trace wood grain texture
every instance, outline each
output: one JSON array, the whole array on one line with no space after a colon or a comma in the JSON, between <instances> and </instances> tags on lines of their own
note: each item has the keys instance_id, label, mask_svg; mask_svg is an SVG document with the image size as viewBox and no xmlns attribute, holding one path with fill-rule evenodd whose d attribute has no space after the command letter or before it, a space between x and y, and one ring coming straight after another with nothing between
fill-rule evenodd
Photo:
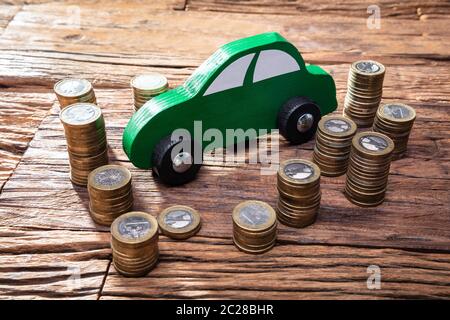
<instances>
[{"instance_id":1,"label":"wood grain texture","mask_svg":"<svg viewBox=\"0 0 450 320\"><path fill-rule=\"evenodd\" d=\"M67 298L72 299L249 298L303 299L322 298L450 298L450 217L449 213L450 113L448 1L402 2L381 1L382 30L370 30L366 27L367 5L364 1L323 2L249 0L244 2L196 0L142 1L38 1L27 2L13 0L0 15L0 170L0 184L5 182L0 197L0 298L29 299ZM299 48L307 62L320 64L335 77L341 110L345 93L349 63L361 58L374 58L388 66L382 100L407 102L416 109L418 116L411 136L407 158L393 162L386 202L378 208L362 209L349 203L343 196L344 178L322 178L323 201L317 223L301 230L280 226L277 246L267 254L257 257L240 253L231 243L231 211L238 202L249 199L260 199L276 205L275 175L260 176L261 165L221 163L208 156L197 180L180 188L168 188L155 181L150 172L133 168L121 149L121 135L133 109L129 79L139 72L155 71L165 74L173 87L182 83L202 61L220 45L237 38L264 31L279 31ZM110 160L132 170L136 209L156 214L171 204L187 204L200 211L204 223L199 235L179 243L161 236L161 261L155 270L143 279L127 279L119 276L111 265L108 228L95 226L87 211L87 190L71 185L63 130L58 118L59 108L51 91L54 82L66 76L86 77L94 83L98 100L106 119ZM280 160L296 157L311 158L313 142L295 148L280 139ZM382 290L368 290L366 268L373 264L380 266L382 273ZM80 11L79 21L70 16L77 7ZM80 282L73 274L81 272Z\"/></svg>"},{"instance_id":2,"label":"wood grain texture","mask_svg":"<svg viewBox=\"0 0 450 320\"><path fill-rule=\"evenodd\" d=\"M373 1L353 0L343 2L335 1L275 0L249 0L240 2L232 0L189 0L186 6L186 10L192 10L222 12L264 14L276 14L289 15L308 16L312 14L319 14L322 16L350 16L366 18L370 15L367 11L369 6L376 4L380 9L380 13L381 17L389 17L415 19L425 19L437 17L444 17L450 13L450 5L448 1L431 0L425 1L398 1L384 0L374 3Z\"/></svg>"},{"instance_id":3,"label":"wood grain texture","mask_svg":"<svg viewBox=\"0 0 450 320\"><path fill-rule=\"evenodd\" d=\"M2 91L0 94L0 129L1 133L0 138L0 193L4 184L13 172L20 160L41 121L48 112L53 102L54 96L46 92L38 92Z\"/></svg>"},{"instance_id":4,"label":"wood grain texture","mask_svg":"<svg viewBox=\"0 0 450 320\"><path fill-rule=\"evenodd\" d=\"M0 299L54 299L58 298L77 299L97 299L104 280L104 275L109 265L110 258L109 237L108 233L67 231L62 232L57 230L37 231L16 228L2 227L0 231L1 242L0 247Z\"/></svg>"},{"instance_id":5,"label":"wood grain texture","mask_svg":"<svg viewBox=\"0 0 450 320\"><path fill-rule=\"evenodd\" d=\"M281 227L280 238L297 243L349 244L363 246L410 248L428 250L449 251L450 237L448 207L449 199L448 186L449 176L450 120L447 113L437 122L430 118L428 107L412 103L416 108L418 116L411 138L408 157L392 164L387 200L382 206L372 209L361 209L349 203L343 195L344 178L322 178L322 206L318 221L314 226L301 230ZM248 199L259 199L275 205L277 197L275 175L261 176L259 165L241 164L222 164L216 161L206 161L197 180L180 188L168 188L155 181L150 172L133 168L124 154L121 145L121 134L131 114L131 89L113 90L97 89L97 97L105 116L111 161L126 165L133 173L136 209L155 213L172 204L190 204L202 213L205 223L200 234L209 237L229 238L231 227L230 213L238 202ZM87 213L87 194L85 189L73 186L69 179L69 169L64 134L58 116L58 107L54 106L51 116L45 118L11 179L5 186L1 196L0 225L12 225L26 227L52 229L91 230L97 229ZM280 161L294 157L311 158L313 142L297 147L287 145L286 141L280 139ZM408 98L397 92L396 98L410 103ZM426 162L426 171L416 165L418 161ZM412 91L406 90L404 94L408 96Z\"/></svg>"},{"instance_id":6,"label":"wood grain texture","mask_svg":"<svg viewBox=\"0 0 450 320\"><path fill-rule=\"evenodd\" d=\"M335 299L414 298L448 298L450 294L450 259L448 255L415 253L400 250L384 249L363 249L338 246L303 245L278 244L271 252L256 257L239 252L230 241L195 237L187 250L183 242L165 241L160 242L161 256L159 264L147 277L139 279L128 279L121 277L111 266L102 294L111 297L171 299L212 298L234 299L238 298L255 299ZM378 265L381 270L381 290L371 290L367 288L368 265Z\"/></svg>"}]
</instances>

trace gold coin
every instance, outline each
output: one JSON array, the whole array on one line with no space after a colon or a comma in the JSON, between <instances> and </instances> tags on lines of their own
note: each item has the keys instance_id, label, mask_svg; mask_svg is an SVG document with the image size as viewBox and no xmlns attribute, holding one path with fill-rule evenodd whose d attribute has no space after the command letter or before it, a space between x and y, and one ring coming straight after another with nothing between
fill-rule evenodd
<instances>
[{"instance_id":1,"label":"gold coin","mask_svg":"<svg viewBox=\"0 0 450 320\"><path fill-rule=\"evenodd\" d=\"M158 231L158 224L156 219L152 216L144 212L132 211L118 217L111 226L111 233L114 239L121 243L126 244L135 245L140 243L144 243L155 236Z\"/></svg>"},{"instance_id":2,"label":"gold coin","mask_svg":"<svg viewBox=\"0 0 450 320\"><path fill-rule=\"evenodd\" d=\"M234 223L242 229L247 231L254 232L261 232L266 230L273 226L276 222L276 215L274 210L271 206L264 202L251 200L242 202L235 207L232 215Z\"/></svg>"},{"instance_id":3,"label":"gold coin","mask_svg":"<svg viewBox=\"0 0 450 320\"><path fill-rule=\"evenodd\" d=\"M176 205L165 209L159 214L158 219L159 226L163 234L175 239L186 239L192 236L200 230L201 220L199 213L195 210L187 206Z\"/></svg>"}]
</instances>

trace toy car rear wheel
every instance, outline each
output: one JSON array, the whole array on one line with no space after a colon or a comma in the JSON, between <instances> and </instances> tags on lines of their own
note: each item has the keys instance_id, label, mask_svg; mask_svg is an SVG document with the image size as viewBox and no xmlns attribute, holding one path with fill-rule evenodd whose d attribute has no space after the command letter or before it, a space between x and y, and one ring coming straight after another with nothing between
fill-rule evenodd
<instances>
[{"instance_id":1,"label":"toy car rear wheel","mask_svg":"<svg viewBox=\"0 0 450 320\"><path fill-rule=\"evenodd\" d=\"M184 184L193 180L196 176L202 164L202 151L200 146L194 141L172 140L172 136L167 136L158 143L153 153L153 165L152 170L154 175L158 177L165 184L174 186ZM178 146L181 143L186 146L191 146L188 148L183 148L182 146ZM172 152L176 145L178 150ZM194 150L199 150L198 153ZM197 153L200 154L196 156Z\"/></svg>"},{"instance_id":2,"label":"toy car rear wheel","mask_svg":"<svg viewBox=\"0 0 450 320\"><path fill-rule=\"evenodd\" d=\"M310 140L314 135L317 129L318 123L321 119L321 115L319 107L313 101L306 97L294 97L287 101L281 108L278 115L277 124L281 135L292 144L301 144Z\"/></svg>"}]
</instances>

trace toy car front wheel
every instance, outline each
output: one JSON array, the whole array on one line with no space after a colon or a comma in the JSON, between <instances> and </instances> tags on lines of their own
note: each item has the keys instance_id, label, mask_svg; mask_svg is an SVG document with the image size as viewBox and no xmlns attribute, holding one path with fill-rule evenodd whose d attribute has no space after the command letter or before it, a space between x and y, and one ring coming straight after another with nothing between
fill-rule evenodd
<instances>
[{"instance_id":1,"label":"toy car front wheel","mask_svg":"<svg viewBox=\"0 0 450 320\"><path fill-rule=\"evenodd\" d=\"M152 169L154 174L164 183L172 186L184 184L193 180L198 172L202 164L202 153L200 147L193 141L172 140L172 136L167 136L161 140L155 148L153 155L153 165ZM195 152L195 150L199 150L199 152ZM198 157L194 155L198 153Z\"/></svg>"},{"instance_id":2,"label":"toy car front wheel","mask_svg":"<svg viewBox=\"0 0 450 320\"><path fill-rule=\"evenodd\" d=\"M280 109L277 120L280 133L284 138L293 144L301 144L310 140L314 135L317 129L318 123L321 118L320 108L312 101L308 98L304 97L295 97L286 102Z\"/></svg>"}]
</instances>

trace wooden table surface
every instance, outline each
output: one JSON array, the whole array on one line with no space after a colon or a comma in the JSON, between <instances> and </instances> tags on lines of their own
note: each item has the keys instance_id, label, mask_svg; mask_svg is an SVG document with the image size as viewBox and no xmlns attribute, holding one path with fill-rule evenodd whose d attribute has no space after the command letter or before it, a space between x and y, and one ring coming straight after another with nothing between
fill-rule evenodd
<instances>
[{"instance_id":1,"label":"wooden table surface","mask_svg":"<svg viewBox=\"0 0 450 320\"><path fill-rule=\"evenodd\" d=\"M450 298L450 212L449 208L450 164L450 1L378 1L381 11L381 29L369 29L367 8L373 1L285 1L251 0L240 3L230 0L106 1L28 1L8 0L0 3L0 298L31 299L63 298L86 299L159 298L252 298L297 299L446 298ZM317 222L304 230L280 226L277 246L268 253L257 256L242 254L232 244L231 210L241 200L258 199L276 205L275 175L261 176L259 165L222 165L207 160L196 181L178 188L167 188L154 181L150 172L133 168L121 149L121 133L132 113L132 98L128 81L138 72L157 71L167 76L172 87L181 84L199 64L221 45L235 39L267 31L278 31L297 46L307 62L321 65L335 76L341 113L349 64L361 58L373 58L387 66L383 101L400 101L416 107L417 117L410 141L407 157L392 164L386 201L379 208L363 209L350 204L343 195L344 177L322 179L322 204ZM111 162L129 167L133 174L136 209L156 214L168 205L183 204L192 206L201 212L204 224L198 235L186 241L174 241L162 236L160 240L161 259L157 268L144 278L130 279L119 276L112 265L108 229L97 226L90 219L87 208L88 196L85 189L71 185L63 128L58 119L59 106L52 91L54 82L68 76L84 77L92 81L106 120ZM310 158L313 142L297 147L280 140L280 160L296 157ZM368 289L366 283L370 264L381 269L381 289Z\"/></svg>"}]
</instances>

